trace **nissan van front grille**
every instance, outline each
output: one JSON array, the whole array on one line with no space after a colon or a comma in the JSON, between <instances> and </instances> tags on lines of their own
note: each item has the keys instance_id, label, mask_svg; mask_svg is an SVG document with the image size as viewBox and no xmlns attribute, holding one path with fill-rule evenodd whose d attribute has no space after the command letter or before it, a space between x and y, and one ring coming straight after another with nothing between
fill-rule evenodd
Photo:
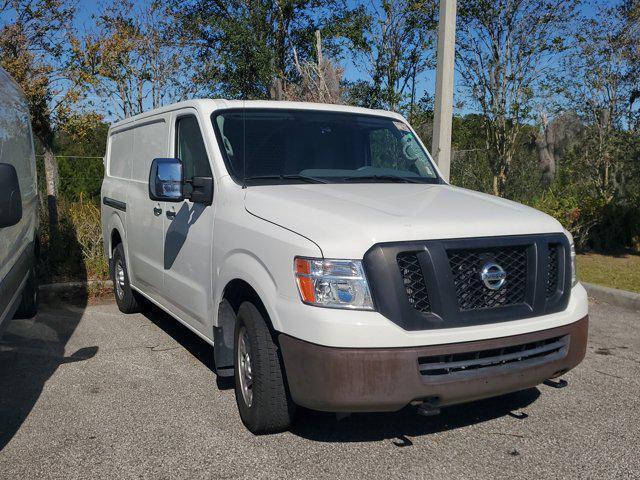
<instances>
[{"instance_id":1,"label":"nissan van front grille","mask_svg":"<svg viewBox=\"0 0 640 480\"><path fill-rule=\"evenodd\" d=\"M523 303L525 299L525 295L527 271L527 256L526 247L507 247L509 248L449 250L448 255L458 302L460 310L474 310ZM479 273L485 264L492 264L499 265L506 273L504 285L494 290L485 285Z\"/></svg>"},{"instance_id":2,"label":"nissan van front grille","mask_svg":"<svg viewBox=\"0 0 640 480\"><path fill-rule=\"evenodd\" d=\"M369 249L364 256L363 263L375 307L386 318L407 330L422 330L470 326L529 318L563 311L567 306L571 290L570 248L567 237L561 233L546 234L379 243Z\"/></svg>"},{"instance_id":3,"label":"nissan van front grille","mask_svg":"<svg viewBox=\"0 0 640 480\"><path fill-rule=\"evenodd\" d=\"M422 357L418 358L418 368L422 375L431 377L458 374L511 364L537 359L548 361L553 357L561 358L566 355L569 343L569 335L544 340L500 348L470 352Z\"/></svg>"}]
</instances>

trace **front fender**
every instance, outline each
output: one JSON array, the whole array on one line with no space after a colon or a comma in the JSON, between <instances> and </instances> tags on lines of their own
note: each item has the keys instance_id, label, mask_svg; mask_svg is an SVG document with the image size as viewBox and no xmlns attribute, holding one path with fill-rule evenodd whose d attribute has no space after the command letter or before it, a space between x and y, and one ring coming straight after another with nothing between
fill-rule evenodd
<instances>
[{"instance_id":1,"label":"front fender","mask_svg":"<svg viewBox=\"0 0 640 480\"><path fill-rule=\"evenodd\" d=\"M233 280L242 280L251 286L257 293L265 307L272 323L273 327L277 330L281 331L281 323L275 308L275 300L278 294L278 286L275 278L269 271L268 267L255 255L251 252L246 250L238 250L230 253L224 260L221 266L220 271L216 285L214 297L214 305L219 305L222 300L226 286ZM215 327L219 326L218 317L218 308L214 309L214 316L213 323Z\"/></svg>"}]
</instances>

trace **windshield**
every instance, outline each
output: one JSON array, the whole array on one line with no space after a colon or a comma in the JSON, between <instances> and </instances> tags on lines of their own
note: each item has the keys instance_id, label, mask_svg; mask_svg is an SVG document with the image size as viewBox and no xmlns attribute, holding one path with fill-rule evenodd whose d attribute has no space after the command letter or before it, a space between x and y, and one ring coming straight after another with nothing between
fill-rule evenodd
<instances>
[{"instance_id":1,"label":"windshield","mask_svg":"<svg viewBox=\"0 0 640 480\"><path fill-rule=\"evenodd\" d=\"M414 183L439 183L439 179L426 153L406 123L388 117L325 111L269 109L246 109L214 112L212 118L218 141L222 148L229 172L237 182L249 185L271 183L401 182Z\"/></svg>"}]
</instances>

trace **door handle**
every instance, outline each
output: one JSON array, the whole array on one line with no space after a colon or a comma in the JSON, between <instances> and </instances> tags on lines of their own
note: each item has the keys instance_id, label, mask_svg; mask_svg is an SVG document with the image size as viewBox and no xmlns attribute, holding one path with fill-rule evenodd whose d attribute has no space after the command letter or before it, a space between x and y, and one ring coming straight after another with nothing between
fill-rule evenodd
<instances>
[{"instance_id":1,"label":"door handle","mask_svg":"<svg viewBox=\"0 0 640 480\"><path fill-rule=\"evenodd\" d=\"M167 218L169 219L173 219L176 215L176 214L175 210L168 210L166 213Z\"/></svg>"},{"instance_id":2,"label":"door handle","mask_svg":"<svg viewBox=\"0 0 640 480\"><path fill-rule=\"evenodd\" d=\"M158 206L153 208L153 212L155 216L159 216L162 212L162 208L161 208Z\"/></svg>"}]
</instances>

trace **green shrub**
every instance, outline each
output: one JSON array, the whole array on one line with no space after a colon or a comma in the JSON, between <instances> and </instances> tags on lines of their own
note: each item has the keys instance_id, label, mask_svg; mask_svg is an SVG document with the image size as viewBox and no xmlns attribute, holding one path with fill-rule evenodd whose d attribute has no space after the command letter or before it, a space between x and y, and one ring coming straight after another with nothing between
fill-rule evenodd
<instances>
[{"instance_id":1,"label":"green shrub","mask_svg":"<svg viewBox=\"0 0 640 480\"><path fill-rule=\"evenodd\" d=\"M545 212L559 220L565 228L571 232L576 243L576 247L581 250L617 251L622 249L637 248L638 237L640 236L640 212L638 201L605 203L603 199L591 196L586 193L571 193L567 191L558 191L551 189L540 196L527 203L533 207Z\"/></svg>"},{"instance_id":2,"label":"green shrub","mask_svg":"<svg viewBox=\"0 0 640 480\"><path fill-rule=\"evenodd\" d=\"M623 249L638 249L638 241L640 237L640 203L636 201L627 202L611 203L603 206L597 213L596 222L590 233L589 247L595 250L602 251L615 251Z\"/></svg>"},{"instance_id":3,"label":"green shrub","mask_svg":"<svg viewBox=\"0 0 640 480\"><path fill-rule=\"evenodd\" d=\"M100 196L100 192L104 171L102 159L96 158L58 158L58 164L60 179L59 193L62 198L69 201L79 202L85 200L90 200L99 201Z\"/></svg>"},{"instance_id":4,"label":"green shrub","mask_svg":"<svg viewBox=\"0 0 640 480\"><path fill-rule=\"evenodd\" d=\"M51 235L46 227L48 223L45 211L41 219L42 224L41 235L41 251L40 274L42 281L48 282L59 281L95 279L108 279L108 265L103 253L102 234L100 216L100 208L94 202L69 202L63 201L58 205L59 217L59 223L56 235Z\"/></svg>"}]
</instances>

